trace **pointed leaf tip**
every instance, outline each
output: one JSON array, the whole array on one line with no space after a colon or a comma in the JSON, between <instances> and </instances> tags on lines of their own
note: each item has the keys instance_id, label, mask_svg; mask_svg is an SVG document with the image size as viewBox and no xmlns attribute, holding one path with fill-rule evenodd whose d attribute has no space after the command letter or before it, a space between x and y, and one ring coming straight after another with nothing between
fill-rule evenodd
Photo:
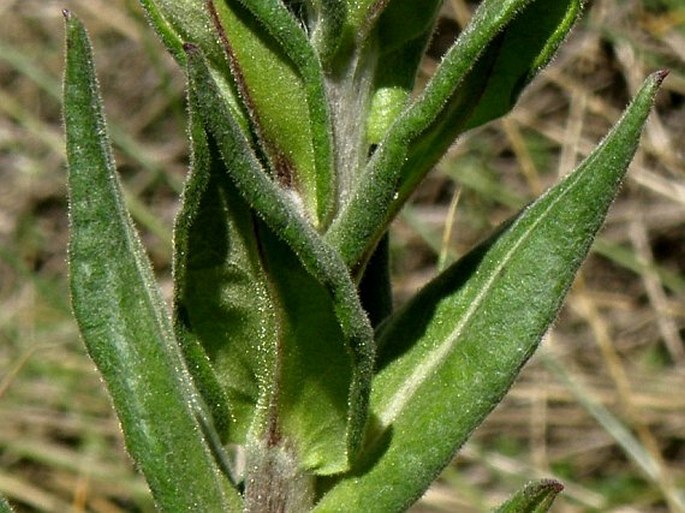
<instances>
[{"instance_id":1,"label":"pointed leaf tip","mask_svg":"<svg viewBox=\"0 0 685 513\"><path fill-rule=\"evenodd\" d=\"M656 71L654 74L658 85L662 85L661 84L670 73L670 69L663 69Z\"/></svg>"},{"instance_id":2,"label":"pointed leaf tip","mask_svg":"<svg viewBox=\"0 0 685 513\"><path fill-rule=\"evenodd\" d=\"M555 500L558 494L563 491L564 487L560 482L552 479L542 479L542 480L530 483L520 490L507 501L494 511L494 513L544 513L548 512Z\"/></svg>"}]
</instances>

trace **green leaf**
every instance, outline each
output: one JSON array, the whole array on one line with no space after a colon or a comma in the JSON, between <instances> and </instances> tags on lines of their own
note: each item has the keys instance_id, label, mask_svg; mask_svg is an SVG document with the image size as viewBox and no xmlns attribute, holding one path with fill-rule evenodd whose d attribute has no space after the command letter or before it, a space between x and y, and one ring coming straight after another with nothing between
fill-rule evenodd
<instances>
[{"instance_id":1,"label":"green leaf","mask_svg":"<svg viewBox=\"0 0 685 513\"><path fill-rule=\"evenodd\" d=\"M230 69L222 47L216 35L209 11L205 1L199 2L195 0L140 0L148 21L177 62L184 67L186 63L186 55L182 45L186 42L191 42L201 48L209 61L213 76L218 81L222 93L243 130L248 133L248 122L244 115L238 95L230 78Z\"/></svg>"},{"instance_id":2,"label":"green leaf","mask_svg":"<svg viewBox=\"0 0 685 513\"><path fill-rule=\"evenodd\" d=\"M290 196L267 175L239 129L220 95L203 58L196 47L188 46L191 102L211 137L215 140L231 179L245 200L273 233L287 244L305 270L322 286L332 303L337 321L342 333L344 349L351 354L353 365L347 399L348 410L346 442L348 457L352 457L358 450L366 417L374 350L372 330L358 300L355 287L344 264L334 250L326 244L305 218L300 215Z\"/></svg>"},{"instance_id":3,"label":"green leaf","mask_svg":"<svg viewBox=\"0 0 685 513\"><path fill-rule=\"evenodd\" d=\"M337 51L340 44L345 24L347 8L345 0L311 0L311 7L312 11L310 17L313 21L313 27L310 28L311 32L311 41L316 50L323 67L327 69Z\"/></svg>"},{"instance_id":4,"label":"green leaf","mask_svg":"<svg viewBox=\"0 0 685 513\"><path fill-rule=\"evenodd\" d=\"M355 363L337 318L329 291L305 270L291 249L262 223L258 230L261 243L263 265L269 278L277 325L277 343L274 347L278 364L276 381L271 385L273 411L268 422L271 436L275 429L279 437L290 438L284 445L294 445L298 460L302 467L319 475L339 473L349 469L351 443L348 425L351 414L348 404L350 389L354 379Z\"/></svg>"},{"instance_id":5,"label":"green leaf","mask_svg":"<svg viewBox=\"0 0 685 513\"><path fill-rule=\"evenodd\" d=\"M271 36L275 38L297 69L302 78L311 131L316 173L313 179L316 187L319 223L326 226L333 214L335 187L335 177L333 173L332 134L328 101L325 90L323 71L314 50L297 20L292 16L283 3L278 0L263 0L259 2L245 2L246 7L259 19ZM288 132L283 138L292 138L294 133ZM332 4L329 8L336 8Z\"/></svg>"},{"instance_id":6,"label":"green leaf","mask_svg":"<svg viewBox=\"0 0 685 513\"><path fill-rule=\"evenodd\" d=\"M205 2L200 2L193 0L140 0L149 22L158 34L167 48L181 66L185 65L186 57L183 47L184 42L191 41L201 48L214 67L228 74L228 66L225 60L223 50L216 36Z\"/></svg>"},{"instance_id":7,"label":"green leaf","mask_svg":"<svg viewBox=\"0 0 685 513\"><path fill-rule=\"evenodd\" d=\"M410 145L401 180L399 198L394 201L401 204L415 186L441 157L459 134L506 114L514 105L523 89L551 59L580 13L581 7L580 0L534 0L512 19L511 23L491 41L459 86L450 97L446 106L441 112Z\"/></svg>"},{"instance_id":8,"label":"green leaf","mask_svg":"<svg viewBox=\"0 0 685 513\"><path fill-rule=\"evenodd\" d=\"M175 245L174 275L175 293L174 302L175 326L190 368L207 403L211 408L215 423L223 441L244 444L263 390L269 387L273 377L272 349L275 345L276 322L264 272L260 264L259 243L256 237L254 214L230 181L216 147L210 147L203 124L191 107L190 118L190 132L192 153L191 172L187 180L183 197L183 206L177 217L174 237Z\"/></svg>"},{"instance_id":9,"label":"green leaf","mask_svg":"<svg viewBox=\"0 0 685 513\"><path fill-rule=\"evenodd\" d=\"M344 260L353 269L358 269L368 256L369 252L414 188L441 156L457 135L465 130L502 114L512 107L522 89L551 57L576 18L580 7L579 0L484 0L471 22L448 53L421 96L401 113L379 146L364 172L363 178L349 203L334 221L326 236L329 241L342 252ZM369 134L378 138L381 125Z\"/></svg>"},{"instance_id":10,"label":"green leaf","mask_svg":"<svg viewBox=\"0 0 685 513\"><path fill-rule=\"evenodd\" d=\"M640 131L665 73L659 72L650 77L610 134L573 174L549 191L502 228L496 234L434 280L380 328L378 371L373 383L370 417L372 421L363 456L355 468L323 497L315 512L344 511L400 512L420 496L484 417L498 404L550 325L616 194L639 140Z\"/></svg>"},{"instance_id":11,"label":"green leaf","mask_svg":"<svg viewBox=\"0 0 685 513\"><path fill-rule=\"evenodd\" d=\"M334 177L332 173L331 132L328 117L328 105L324 94L323 75L314 52L296 21L282 3L269 0L249 3L249 10L236 0L208 3L227 54L232 74L262 151L269 163L270 170L281 186L302 202L302 208L314 226L322 228L328 224L334 204Z\"/></svg>"},{"instance_id":12,"label":"green leaf","mask_svg":"<svg viewBox=\"0 0 685 513\"><path fill-rule=\"evenodd\" d=\"M108 139L94 71L91 48L84 28L76 18L66 11L67 53L64 83L64 106L69 174L71 236L69 245L70 277L73 310L89 353L105 379L121 422L129 452L144 473L159 507L163 512L195 511L200 503L204 512L242 511L241 500L216 461L218 447L208 444L205 436L211 437L213 428L207 420L201 400L194 388L173 333L172 326L153 276L153 272L124 205Z\"/></svg>"},{"instance_id":13,"label":"green leaf","mask_svg":"<svg viewBox=\"0 0 685 513\"><path fill-rule=\"evenodd\" d=\"M191 106L191 131L193 146L193 169L184 194L184 207L178 218L176 234L177 257L175 269L177 325L185 344L186 354L208 404L215 405L215 423L221 423L224 441L256 445L258 439L275 438L295 454L302 468L322 474L340 472L348 468L347 426L348 418L347 403L353 369L353 363L327 291L304 269L290 248L276 237L259 219L236 189L212 139L207 137L195 110Z\"/></svg>"},{"instance_id":14,"label":"green leaf","mask_svg":"<svg viewBox=\"0 0 685 513\"><path fill-rule=\"evenodd\" d=\"M376 29L381 63L374 78L374 90L367 120L367 143L372 144L380 143L391 125L404 109L412 91L419 66L429 41L442 2L435 0L420 2L396 0L390 2L380 16Z\"/></svg>"},{"instance_id":15,"label":"green leaf","mask_svg":"<svg viewBox=\"0 0 685 513\"><path fill-rule=\"evenodd\" d=\"M549 511L556 497L563 489L563 485L556 481L552 480L543 480L535 482L529 483L506 502L499 507L494 513L545 513Z\"/></svg>"}]
</instances>

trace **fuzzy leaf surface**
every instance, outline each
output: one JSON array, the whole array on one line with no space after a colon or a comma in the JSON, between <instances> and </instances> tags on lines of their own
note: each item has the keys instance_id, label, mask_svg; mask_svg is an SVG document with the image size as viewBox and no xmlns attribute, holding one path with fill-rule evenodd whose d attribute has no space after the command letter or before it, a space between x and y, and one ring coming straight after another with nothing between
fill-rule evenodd
<instances>
[{"instance_id":1,"label":"fuzzy leaf surface","mask_svg":"<svg viewBox=\"0 0 685 513\"><path fill-rule=\"evenodd\" d=\"M221 470L206 438L213 430L185 365L150 265L124 205L107 135L93 64L91 47L84 28L74 16L66 12L67 54L64 82L64 115L66 128L70 202L70 284L74 313L89 353L105 379L121 422L129 452L144 473L161 511L175 512L201 509L211 512L238 512L242 510L241 500Z\"/></svg>"},{"instance_id":2,"label":"fuzzy leaf surface","mask_svg":"<svg viewBox=\"0 0 685 513\"><path fill-rule=\"evenodd\" d=\"M185 65L185 53L183 49L183 42L190 41L201 47L213 65L227 71L228 67L223 56L223 52L214 32L205 3L192 0L140 0L149 22L158 34L169 51L181 65Z\"/></svg>"},{"instance_id":3,"label":"fuzzy leaf surface","mask_svg":"<svg viewBox=\"0 0 685 513\"><path fill-rule=\"evenodd\" d=\"M302 209L315 227L325 224L331 212L334 187L327 104L325 100L322 75L312 48L295 20L281 3L269 0L251 3L251 9L246 8L238 0L210 1L211 11L230 64L233 78L261 150L268 161L270 171L284 189L288 190L302 202Z\"/></svg>"},{"instance_id":4,"label":"fuzzy leaf surface","mask_svg":"<svg viewBox=\"0 0 685 513\"><path fill-rule=\"evenodd\" d=\"M316 50L323 67L327 69L338 49L345 24L347 9L346 0L311 0L311 18L315 20L312 29L311 41Z\"/></svg>"},{"instance_id":5,"label":"fuzzy leaf surface","mask_svg":"<svg viewBox=\"0 0 685 513\"><path fill-rule=\"evenodd\" d=\"M305 270L290 248L273 234L238 193L212 139L205 132L196 112L192 108L193 170L184 195L184 209L179 215L176 233L177 261L175 269L177 326L189 361L208 403L215 406L215 424L221 424L223 439L235 443L259 445L258 440L277 439L295 453L303 468L322 474L340 472L348 468L347 440L347 403L353 364L327 291Z\"/></svg>"},{"instance_id":6,"label":"fuzzy leaf surface","mask_svg":"<svg viewBox=\"0 0 685 513\"><path fill-rule=\"evenodd\" d=\"M316 195L317 213L319 224L327 224L333 212L333 197L336 184L333 173L332 134L328 101L325 91L323 70L315 51L299 23L280 0L262 0L243 3L247 7L279 45L284 55L282 59L290 62L296 67L302 83L302 90L306 99L307 116L302 115L301 119L308 120L311 133L311 143L314 156L314 176L304 178L312 183L310 192ZM281 137L287 140L294 137L293 128L297 125L291 124ZM334 10L337 6L336 2L327 0L327 7ZM269 86L273 88L273 84L269 81ZM285 107L281 104L280 111ZM335 13L329 15L334 18Z\"/></svg>"},{"instance_id":7,"label":"fuzzy leaf surface","mask_svg":"<svg viewBox=\"0 0 685 513\"><path fill-rule=\"evenodd\" d=\"M388 129L406 106L409 97L413 89L419 65L428 44L442 2L435 0L420 2L401 0L391 1L380 15L376 28L381 64L378 68L374 77L374 90L367 121L367 143L372 144L380 143Z\"/></svg>"},{"instance_id":8,"label":"fuzzy leaf surface","mask_svg":"<svg viewBox=\"0 0 685 513\"><path fill-rule=\"evenodd\" d=\"M329 291L306 270L292 250L262 222L258 229L261 243L262 261L269 283L276 318L277 340L273 350L278 364L271 393L273 407L265 424L272 434L294 441L295 451L302 467L319 475L335 474L349 469L350 449L348 426L350 414L348 403L355 365L352 354L346 346L346 340L336 316Z\"/></svg>"},{"instance_id":9,"label":"fuzzy leaf surface","mask_svg":"<svg viewBox=\"0 0 685 513\"><path fill-rule=\"evenodd\" d=\"M535 482L529 483L506 502L494 511L494 513L547 513L551 507L558 494L563 490L563 485L556 481L552 480L543 480Z\"/></svg>"},{"instance_id":10,"label":"fuzzy leaf surface","mask_svg":"<svg viewBox=\"0 0 685 513\"><path fill-rule=\"evenodd\" d=\"M639 141L641 129L665 73L652 74L617 125L576 171L503 226L500 231L444 272L379 328L377 375L373 381L369 431L362 457L353 470L325 495L315 510L319 513L337 511L400 512L417 500L472 432L502 398L552 322L614 198Z\"/></svg>"},{"instance_id":11,"label":"fuzzy leaf surface","mask_svg":"<svg viewBox=\"0 0 685 513\"><path fill-rule=\"evenodd\" d=\"M187 42L191 42L202 49L203 53L207 56L213 75L220 85L223 96L229 104L234 116L239 119L241 127L246 133L249 129L236 89L230 79L230 69L222 47L216 35L210 14L205 1L187 0L139 0L149 23L156 32L170 53L181 66L185 66L186 55L182 45Z\"/></svg>"},{"instance_id":12,"label":"fuzzy leaf surface","mask_svg":"<svg viewBox=\"0 0 685 513\"><path fill-rule=\"evenodd\" d=\"M191 171L184 190L183 205L176 221L174 275L175 287L174 308L175 326L191 370L206 401L212 410L215 423L223 441L244 444L261 399L263 404L265 397L264 392L273 380L276 321L264 271L260 263L260 253L253 212L232 184L216 147L210 144L204 126L191 108L190 127L192 155Z\"/></svg>"},{"instance_id":13,"label":"fuzzy leaf surface","mask_svg":"<svg viewBox=\"0 0 685 513\"><path fill-rule=\"evenodd\" d=\"M445 57L437 71L419 98L402 112L387 133L364 171L363 178L353 196L327 234L327 239L340 249L347 264L354 270L364 262L369 252L412 191L460 133L506 112L512 107L522 89L551 58L576 18L580 8L579 0L485 0L479 7L472 20Z\"/></svg>"},{"instance_id":14,"label":"fuzzy leaf surface","mask_svg":"<svg viewBox=\"0 0 685 513\"><path fill-rule=\"evenodd\" d=\"M283 240L292 251L303 268L323 289L331 302L335 318L342 334L341 346L333 350L350 354L352 364L351 376L345 393L347 398L347 426L345 439L347 457L352 457L358 450L366 417L374 351L372 330L358 300L355 287L344 264L334 250L326 244L305 218L301 216L289 195L265 172L255 154L251 152L234 120L218 92L204 59L196 48L188 47L190 86L193 95L192 104L205 126L208 134L214 139L231 179L245 200L277 238ZM311 373L319 372L312 368Z\"/></svg>"}]
</instances>

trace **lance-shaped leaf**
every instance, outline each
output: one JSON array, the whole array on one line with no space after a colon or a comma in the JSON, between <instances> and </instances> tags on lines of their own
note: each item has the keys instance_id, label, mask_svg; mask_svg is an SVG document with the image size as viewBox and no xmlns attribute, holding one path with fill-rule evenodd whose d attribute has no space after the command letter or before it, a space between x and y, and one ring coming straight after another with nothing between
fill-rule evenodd
<instances>
[{"instance_id":1,"label":"lance-shaped leaf","mask_svg":"<svg viewBox=\"0 0 685 513\"><path fill-rule=\"evenodd\" d=\"M265 440L287 447L305 469L322 474L340 472L348 468L347 434L349 389L352 378L353 360L334 313L334 308L327 292L302 266L288 246L277 238L259 219L236 189L211 137L209 141L195 109L191 107L191 130L193 145L193 169L184 194L184 207L179 215L175 237L177 253L175 269L177 326L194 373L226 441L267 447Z\"/></svg>"},{"instance_id":2,"label":"lance-shaped leaf","mask_svg":"<svg viewBox=\"0 0 685 513\"><path fill-rule=\"evenodd\" d=\"M380 55L378 68L374 77L374 90L367 120L367 143L372 144L380 143L388 129L405 107L413 88L419 65L430 39L438 12L442 2L435 0L420 2L414 2L410 0L395 0L390 2L379 16L375 29Z\"/></svg>"},{"instance_id":3,"label":"lance-shaped leaf","mask_svg":"<svg viewBox=\"0 0 685 513\"><path fill-rule=\"evenodd\" d=\"M529 483L506 502L499 507L494 513L547 513L551 507L556 497L563 489L563 485L557 481L551 480L541 480L541 481Z\"/></svg>"},{"instance_id":4,"label":"lance-shaped leaf","mask_svg":"<svg viewBox=\"0 0 685 513\"><path fill-rule=\"evenodd\" d=\"M229 180L225 166L216 149L209 144L204 126L192 107L190 111L191 171L185 186L182 208L178 215L175 230L174 282L175 286L174 309L176 329L191 370L206 401L212 411L215 423L223 441L244 444L260 399L273 380L276 322L265 276L260 264L259 243L256 239L254 214Z\"/></svg>"},{"instance_id":5,"label":"lance-shaped leaf","mask_svg":"<svg viewBox=\"0 0 685 513\"><path fill-rule=\"evenodd\" d=\"M74 312L89 353L105 379L121 422L129 452L144 473L160 509L170 512L202 510L216 512L242 510L241 500L222 471L206 438L214 430L205 415L201 400L194 388L174 336L172 326L153 276L153 272L124 205L106 132L106 128L94 72L91 48L84 28L74 16L66 12L67 53L64 83L64 112L69 170L70 214L71 231L69 248L71 293Z\"/></svg>"},{"instance_id":6,"label":"lance-shaped leaf","mask_svg":"<svg viewBox=\"0 0 685 513\"><path fill-rule=\"evenodd\" d=\"M326 226L331 216L334 198L334 178L332 171L331 132L328 117L328 105L325 98L322 72L313 51L297 22L281 3L270 0L250 3L250 10L236 0L218 2L210 1L208 5L231 67L233 77L263 154L269 162L270 171L280 184L301 202L303 211L314 226Z\"/></svg>"},{"instance_id":7,"label":"lance-shaped leaf","mask_svg":"<svg viewBox=\"0 0 685 513\"><path fill-rule=\"evenodd\" d=\"M550 325L614 198L637 145L642 127L665 72L651 75L627 111L607 137L576 171L523 211L486 242L444 272L380 327L378 373L374 379L370 409L371 425L364 452L356 468L324 496L316 512L343 511L391 512L401 511L420 496L471 433L502 398Z\"/></svg>"},{"instance_id":8,"label":"lance-shaped leaf","mask_svg":"<svg viewBox=\"0 0 685 513\"><path fill-rule=\"evenodd\" d=\"M229 78L230 74L230 69L221 45L216 35L205 1L187 0L139 0L149 22L171 54L180 65L185 67L186 57L183 47L184 42L191 41L202 49L210 63L213 75L220 85L221 90L234 115L240 122L241 128L247 132L249 128L233 83Z\"/></svg>"},{"instance_id":9,"label":"lance-shaped leaf","mask_svg":"<svg viewBox=\"0 0 685 513\"><path fill-rule=\"evenodd\" d=\"M346 443L348 455L354 455L358 449L366 416L374 351L372 330L358 300L355 287L344 264L336 252L326 244L314 229L299 213L290 196L273 181L264 171L256 156L243 136L218 92L207 66L198 49L188 45L191 100L208 133L215 141L231 179L247 202L273 233L290 247L305 270L322 286L332 303L336 319L343 336L343 349L351 355L353 367L347 393L347 422Z\"/></svg>"},{"instance_id":10,"label":"lance-shaped leaf","mask_svg":"<svg viewBox=\"0 0 685 513\"><path fill-rule=\"evenodd\" d=\"M359 269L380 236L411 192L453 141L456 136L464 130L502 114L512 107L521 90L549 60L576 18L580 8L579 0L485 0L447 55L421 96L401 114L388 132L371 159L352 198L332 225L326 238L342 252L345 261L353 269Z\"/></svg>"}]
</instances>

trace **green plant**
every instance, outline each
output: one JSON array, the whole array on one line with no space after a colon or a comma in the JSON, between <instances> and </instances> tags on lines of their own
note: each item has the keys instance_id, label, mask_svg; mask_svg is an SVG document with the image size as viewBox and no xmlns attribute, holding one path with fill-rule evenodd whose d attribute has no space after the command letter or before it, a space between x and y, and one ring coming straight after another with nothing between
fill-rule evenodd
<instances>
[{"instance_id":1,"label":"green plant","mask_svg":"<svg viewBox=\"0 0 685 513\"><path fill-rule=\"evenodd\" d=\"M187 74L192 162L175 228L173 316L169 316L122 199L108 141L87 35L79 21L67 12L67 54L64 95L72 231L70 249L72 303L87 348L104 377L121 420L129 452L143 472L161 511L316 511L403 511L421 495L473 430L499 402L551 323L616 194L639 140L640 131L665 72L652 74L609 135L577 170L529 206L393 313L388 270L388 226L411 192L458 135L510 111L522 89L551 58L580 13L578 0L484 0L424 90L412 98L415 75L442 2L395 0L281 2L277 0L141 1L151 23ZM498 510L504 512L547 511L561 487L545 480L526 487Z\"/></svg>"}]
</instances>

